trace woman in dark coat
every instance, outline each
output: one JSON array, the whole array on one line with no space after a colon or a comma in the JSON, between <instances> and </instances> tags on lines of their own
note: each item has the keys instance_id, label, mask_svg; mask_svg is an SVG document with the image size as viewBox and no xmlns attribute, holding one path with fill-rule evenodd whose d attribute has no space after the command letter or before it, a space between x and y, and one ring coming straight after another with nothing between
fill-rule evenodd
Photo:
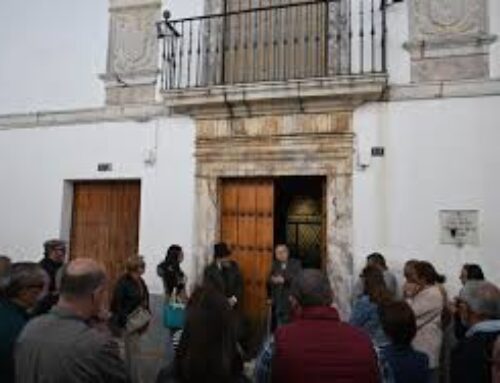
<instances>
[{"instance_id":1,"label":"woman in dark coat","mask_svg":"<svg viewBox=\"0 0 500 383\"><path fill-rule=\"evenodd\" d=\"M183 260L183 251L181 246L173 244L168 249L164 261L157 266L157 274L162 279L166 297L169 299L174 293L178 298L185 299L186 277L180 266Z\"/></svg>"},{"instance_id":2,"label":"woman in dark coat","mask_svg":"<svg viewBox=\"0 0 500 383\"><path fill-rule=\"evenodd\" d=\"M135 256L128 259L126 263L126 272L117 282L113 294L111 305L111 326L114 331L119 333L123 337L125 344L126 363L130 374L132 383L140 382L138 359L140 352L139 346L140 336L147 330L148 324L141 328L131 332L127 328L128 322L132 313L141 307L150 312L149 303L149 294L148 289L142 277L145 271L145 264L143 258L139 256Z\"/></svg>"}]
</instances>

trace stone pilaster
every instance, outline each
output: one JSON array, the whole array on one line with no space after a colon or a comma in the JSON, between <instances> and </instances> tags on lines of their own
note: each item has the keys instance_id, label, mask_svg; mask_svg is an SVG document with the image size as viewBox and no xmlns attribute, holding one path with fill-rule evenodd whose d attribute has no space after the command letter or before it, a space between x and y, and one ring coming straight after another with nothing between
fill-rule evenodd
<instances>
[{"instance_id":1,"label":"stone pilaster","mask_svg":"<svg viewBox=\"0 0 500 383\"><path fill-rule=\"evenodd\" d=\"M476 79L489 77L489 45L495 40L494 36L489 35L487 0L409 0L410 41L404 45L411 55L411 76L413 82L449 80Z\"/></svg>"},{"instance_id":2,"label":"stone pilaster","mask_svg":"<svg viewBox=\"0 0 500 383\"><path fill-rule=\"evenodd\" d=\"M109 105L143 103L150 103L155 101L157 76L158 72L158 46L155 23L161 19L161 0L110 0L110 6L109 11L110 15L107 72L101 76L106 86L106 102Z\"/></svg>"}]
</instances>

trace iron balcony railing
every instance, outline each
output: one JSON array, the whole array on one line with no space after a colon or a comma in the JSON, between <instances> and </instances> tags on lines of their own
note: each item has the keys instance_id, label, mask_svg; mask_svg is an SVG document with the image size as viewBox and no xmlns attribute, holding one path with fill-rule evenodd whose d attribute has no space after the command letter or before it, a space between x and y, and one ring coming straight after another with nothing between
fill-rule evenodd
<instances>
[{"instance_id":1,"label":"iron balcony railing","mask_svg":"<svg viewBox=\"0 0 500 383\"><path fill-rule=\"evenodd\" d=\"M317 0L313 1L275 0L226 0L221 13L170 21L168 12L165 12L165 19L157 24L158 35L161 45L161 84L165 91L180 89L263 82L271 82L350 75L362 75L386 72L386 0Z\"/></svg>"}]
</instances>

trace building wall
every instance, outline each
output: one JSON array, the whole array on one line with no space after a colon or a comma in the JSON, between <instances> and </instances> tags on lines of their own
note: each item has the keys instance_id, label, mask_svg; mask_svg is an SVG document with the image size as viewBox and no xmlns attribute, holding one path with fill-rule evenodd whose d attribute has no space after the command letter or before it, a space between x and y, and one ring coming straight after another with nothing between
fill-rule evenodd
<instances>
[{"instance_id":1,"label":"building wall","mask_svg":"<svg viewBox=\"0 0 500 383\"><path fill-rule=\"evenodd\" d=\"M134 178L141 180L141 201L139 247L147 262L146 279L153 292L160 292L162 288L156 273L156 267L170 244L177 243L184 247L186 255L184 267L190 274L192 267L191 244L192 240L194 187L194 125L190 120L179 118L158 120L147 123L113 123L79 126L64 126L51 128L0 130L0 185L0 253L8 254L15 260L37 260L41 257L43 241L48 238L68 235L71 196L68 192L66 181L77 180ZM102 162L113 163L113 171L108 173L97 173L97 164ZM156 152L157 162L152 166L146 165L144 161L149 151Z\"/></svg>"},{"instance_id":2,"label":"building wall","mask_svg":"<svg viewBox=\"0 0 500 383\"><path fill-rule=\"evenodd\" d=\"M496 200L500 190L500 177L497 170L500 164L497 147L500 134L496 115L500 104L500 97L490 97L370 104L359 108L354 114L354 126L358 142L358 153L365 153L371 146L384 146L386 154L384 158L371 158L369 167L364 170L357 168L354 175L354 249L356 269L361 270L366 253L378 250L387 255L390 266L400 272L405 261L411 258L432 260L439 270L448 276L450 289L456 291L459 283L458 278L461 265L466 262L477 262L483 266L488 278L500 284L500 276L495 272L500 266L498 255L500 239L497 233L500 226L500 211ZM480 213L480 245L476 247L467 246L460 248L450 245L439 245L439 211L443 209L478 209Z\"/></svg>"}]
</instances>

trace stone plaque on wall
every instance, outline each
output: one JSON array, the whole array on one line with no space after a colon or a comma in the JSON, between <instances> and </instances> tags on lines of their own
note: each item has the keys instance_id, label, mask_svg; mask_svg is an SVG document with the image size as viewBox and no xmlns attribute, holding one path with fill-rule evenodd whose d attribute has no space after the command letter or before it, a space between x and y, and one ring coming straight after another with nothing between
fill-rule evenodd
<instances>
[{"instance_id":1,"label":"stone plaque on wall","mask_svg":"<svg viewBox=\"0 0 500 383\"><path fill-rule=\"evenodd\" d=\"M110 0L110 16L108 49L107 72L101 77L106 83L106 103L111 104L144 103L154 101L155 97L158 66L158 46L155 26L161 17L161 0Z\"/></svg>"},{"instance_id":2,"label":"stone plaque on wall","mask_svg":"<svg viewBox=\"0 0 500 383\"><path fill-rule=\"evenodd\" d=\"M468 245L476 246L479 245L479 211L475 210L443 210L439 212L440 224L440 240L441 244L451 244L459 246Z\"/></svg>"},{"instance_id":3,"label":"stone plaque on wall","mask_svg":"<svg viewBox=\"0 0 500 383\"><path fill-rule=\"evenodd\" d=\"M411 70L413 82L486 78L489 77L489 45L495 40L494 36L489 35L487 0L410 0L408 5L409 9L410 41L404 46L411 54Z\"/></svg>"}]
</instances>

